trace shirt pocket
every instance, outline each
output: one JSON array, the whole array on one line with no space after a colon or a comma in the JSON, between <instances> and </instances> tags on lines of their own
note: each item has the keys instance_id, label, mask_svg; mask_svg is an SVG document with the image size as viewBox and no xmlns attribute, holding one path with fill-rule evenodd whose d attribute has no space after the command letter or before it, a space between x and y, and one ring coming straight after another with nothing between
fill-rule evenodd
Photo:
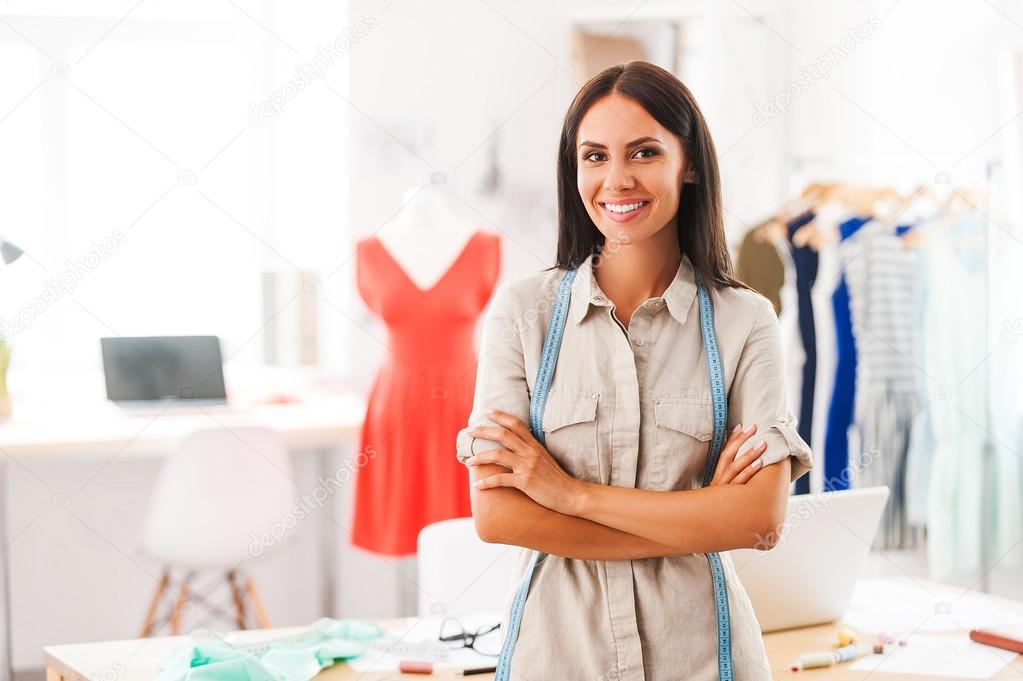
<instances>
[{"instance_id":1,"label":"shirt pocket","mask_svg":"<svg viewBox=\"0 0 1023 681\"><path fill-rule=\"evenodd\" d=\"M546 402L542 427L547 451L569 475L577 479L592 482L600 482L598 420L600 393L592 390L576 389L549 392Z\"/></svg>"},{"instance_id":2,"label":"shirt pocket","mask_svg":"<svg viewBox=\"0 0 1023 681\"><path fill-rule=\"evenodd\" d=\"M666 490L689 489L700 485L713 431L710 397L690 396L683 397L663 395L654 399L654 419L656 426L653 441L653 452L646 482L649 488Z\"/></svg>"}]
</instances>

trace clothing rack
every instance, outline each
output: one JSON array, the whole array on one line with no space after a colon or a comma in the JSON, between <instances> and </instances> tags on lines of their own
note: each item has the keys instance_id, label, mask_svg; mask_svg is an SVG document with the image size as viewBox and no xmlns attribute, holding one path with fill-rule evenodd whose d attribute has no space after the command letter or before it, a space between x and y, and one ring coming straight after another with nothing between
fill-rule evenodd
<instances>
[{"instance_id":1,"label":"clothing rack","mask_svg":"<svg viewBox=\"0 0 1023 681\"><path fill-rule=\"evenodd\" d=\"M954 186L964 186L963 182L952 182L953 178L967 176L983 189L983 205L977 207L986 219L984 232L985 274L984 328L985 340L990 338L992 287L992 251L990 238L992 202L991 195L995 175L1003 166L1002 159L988 159L978 165L955 166L946 179L941 176L941 170L937 170L928 178L921 178L921 168L924 164L913 157L901 156L879 156L859 154L789 154L789 197L800 191L810 181L860 182L867 184L882 184L911 187L934 184ZM992 371L989 362L984 361L985 389L985 418L982 457L982 503L981 522L978 528L980 543L980 590L990 593L990 572L993 566L990 536L986 530L993 525L993 511L991 499L994 471L994 439L992 433L993 425L991 409Z\"/></svg>"}]
</instances>

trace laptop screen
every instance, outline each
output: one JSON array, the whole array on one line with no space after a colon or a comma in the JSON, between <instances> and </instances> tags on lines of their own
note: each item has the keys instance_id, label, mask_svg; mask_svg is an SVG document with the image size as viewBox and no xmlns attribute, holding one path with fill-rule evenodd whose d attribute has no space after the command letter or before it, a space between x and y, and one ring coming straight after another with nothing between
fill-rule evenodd
<instances>
[{"instance_id":1,"label":"laptop screen","mask_svg":"<svg viewBox=\"0 0 1023 681\"><path fill-rule=\"evenodd\" d=\"M165 337L101 337L101 342L107 397L114 402L130 401L179 400L205 400L224 401L226 397L219 340L217 336L169 336Z\"/></svg>"}]
</instances>

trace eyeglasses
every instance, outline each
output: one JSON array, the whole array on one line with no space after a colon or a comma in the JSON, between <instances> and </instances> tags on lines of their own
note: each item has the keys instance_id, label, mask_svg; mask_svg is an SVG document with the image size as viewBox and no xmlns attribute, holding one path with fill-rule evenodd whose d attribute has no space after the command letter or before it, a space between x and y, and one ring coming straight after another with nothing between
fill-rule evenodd
<instances>
[{"instance_id":1,"label":"eyeglasses","mask_svg":"<svg viewBox=\"0 0 1023 681\"><path fill-rule=\"evenodd\" d=\"M501 627L499 623L491 625L482 625L473 632L467 632L464 626L459 620L448 617L441 622L439 640L452 649L470 648L483 655L497 657L500 653L501 641L498 635L487 636Z\"/></svg>"}]
</instances>

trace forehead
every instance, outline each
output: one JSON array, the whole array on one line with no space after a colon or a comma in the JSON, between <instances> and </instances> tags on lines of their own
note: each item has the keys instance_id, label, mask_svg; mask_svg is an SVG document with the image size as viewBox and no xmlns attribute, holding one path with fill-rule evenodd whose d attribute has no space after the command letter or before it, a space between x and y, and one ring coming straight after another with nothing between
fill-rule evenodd
<instances>
[{"instance_id":1,"label":"forehead","mask_svg":"<svg viewBox=\"0 0 1023 681\"><path fill-rule=\"evenodd\" d=\"M675 137L652 117L641 104L630 98L614 93L597 100L584 115L580 122L576 144L586 140L612 146L620 146L639 137L649 136L661 140L670 146Z\"/></svg>"}]
</instances>

